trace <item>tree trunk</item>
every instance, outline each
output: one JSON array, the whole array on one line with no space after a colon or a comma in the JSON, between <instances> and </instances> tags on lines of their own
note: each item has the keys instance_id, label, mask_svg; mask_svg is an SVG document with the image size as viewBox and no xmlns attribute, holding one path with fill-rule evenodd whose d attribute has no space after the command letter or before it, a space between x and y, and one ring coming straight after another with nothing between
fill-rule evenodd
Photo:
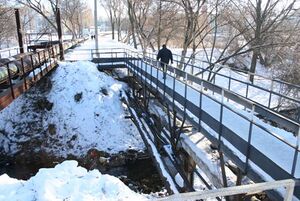
<instances>
[{"instance_id":1,"label":"tree trunk","mask_svg":"<svg viewBox=\"0 0 300 201\"><path fill-rule=\"evenodd\" d=\"M158 50L160 49L161 45L161 22L162 14L161 7L162 9L162 4L161 0L159 2L159 12L158 27L157 42L157 46Z\"/></svg>"},{"instance_id":2,"label":"tree trunk","mask_svg":"<svg viewBox=\"0 0 300 201\"><path fill-rule=\"evenodd\" d=\"M112 40L116 39L115 38L114 29L115 31L115 23L113 22L111 23L112 35Z\"/></svg>"},{"instance_id":3,"label":"tree trunk","mask_svg":"<svg viewBox=\"0 0 300 201\"><path fill-rule=\"evenodd\" d=\"M253 53L251 62L250 73L251 73L249 79L250 77L250 82L253 83L254 79L254 74L256 71L256 66L258 58L258 57L260 54L260 47L262 42L261 39L262 18L261 8L262 0L258 0L257 2L256 13L256 23L255 36L255 40Z\"/></svg>"},{"instance_id":4,"label":"tree trunk","mask_svg":"<svg viewBox=\"0 0 300 201\"><path fill-rule=\"evenodd\" d=\"M250 81L252 84L254 80L254 76L253 74L255 73L256 69L256 65L258 56L258 52L255 50L254 49L252 58L251 62L250 73L254 73L252 74L250 74Z\"/></svg>"},{"instance_id":5,"label":"tree trunk","mask_svg":"<svg viewBox=\"0 0 300 201\"><path fill-rule=\"evenodd\" d=\"M134 48L137 49L137 43L135 33L135 28L132 8L132 4L131 4L130 0L127 0L128 6L128 13L130 24L131 31L133 40Z\"/></svg>"}]
</instances>

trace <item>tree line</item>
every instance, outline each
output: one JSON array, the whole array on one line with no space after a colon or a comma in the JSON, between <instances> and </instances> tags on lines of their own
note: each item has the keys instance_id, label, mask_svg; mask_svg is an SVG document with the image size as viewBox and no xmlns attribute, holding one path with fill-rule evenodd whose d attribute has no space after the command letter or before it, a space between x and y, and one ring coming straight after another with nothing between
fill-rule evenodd
<instances>
[{"instance_id":1,"label":"tree line","mask_svg":"<svg viewBox=\"0 0 300 201\"><path fill-rule=\"evenodd\" d=\"M181 49L181 61L188 57L192 63L196 56L201 54L207 65L207 69L218 71L225 65L246 69L252 73L256 73L257 65L261 64L271 71L274 77L296 84L300 84L300 62L299 43L300 39L299 32L300 13L299 8L300 0L177 0L98 0L105 9L109 20L112 32L112 38L132 44L135 48L140 47L145 51L149 50L156 51L164 44ZM19 6L23 6L23 25L30 28L36 12L42 20L38 31L56 31L56 18L57 8L61 8L62 23L66 30L75 38L81 36L83 27L88 27L94 22L85 0L16 0ZM0 46L7 37L14 35L15 29L13 12L8 0L0 0ZM208 80L213 80L215 76L211 75ZM183 64L178 68L186 68ZM249 80L254 81L251 75Z\"/></svg>"},{"instance_id":2,"label":"tree line","mask_svg":"<svg viewBox=\"0 0 300 201\"><path fill-rule=\"evenodd\" d=\"M208 69L220 70L220 64L225 64L235 67L244 68L255 74L258 63L273 71L274 76L296 84L300 84L299 40L300 42L299 29L300 16L299 5L299 0L181 0L100 0L108 15L112 30L112 37L115 38L114 33L117 32L118 40L129 42L135 47L140 46L143 50L150 49L154 51L160 48L161 44L167 44L172 47L177 47L182 49L181 54L182 62L187 55L191 60L198 54L204 54L205 61L209 63ZM126 32L126 37L121 38L121 31ZM179 68L184 68L184 65L180 65ZM250 80L253 81L253 76L250 76ZM191 49L191 53L187 52ZM213 79L212 75L209 79Z\"/></svg>"},{"instance_id":3,"label":"tree line","mask_svg":"<svg viewBox=\"0 0 300 201\"><path fill-rule=\"evenodd\" d=\"M92 12L88 7L86 1L80 0L17 0L13 4L12 1L6 0L0 0L0 46L2 43L2 46L9 41L16 41L16 25L14 13L14 8L19 8L21 15L22 25L24 34L25 36L25 32L31 32L43 34L44 33L57 33L57 26L56 19L58 8L60 8L61 16L61 21L66 34L71 34L73 39L80 37L83 33L83 28L89 28L92 23L93 19Z\"/></svg>"}]
</instances>

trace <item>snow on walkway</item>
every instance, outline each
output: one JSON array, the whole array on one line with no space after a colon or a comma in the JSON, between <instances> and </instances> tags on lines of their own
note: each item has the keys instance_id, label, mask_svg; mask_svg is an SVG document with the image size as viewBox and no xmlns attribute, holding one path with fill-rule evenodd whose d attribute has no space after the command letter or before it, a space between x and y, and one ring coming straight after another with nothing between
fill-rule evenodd
<instances>
[{"instance_id":1,"label":"snow on walkway","mask_svg":"<svg viewBox=\"0 0 300 201\"><path fill-rule=\"evenodd\" d=\"M66 156L70 154L79 156L86 153L89 149L94 148L111 153L115 153L129 149L144 150L144 145L142 139L132 121L125 118L126 114L125 107L120 100L125 91L126 85L97 70L96 65L90 62L61 63L54 73L50 76L52 86L50 91L43 95L38 89L32 88L29 93L21 96L5 109L0 112L0 134L0 145L6 153L14 153L20 150L20 143L34 139L40 139L41 143L41 148L36 147L35 149L45 150L59 156ZM49 110L37 111L36 106L36 102L44 96L54 106Z\"/></svg>"},{"instance_id":2,"label":"snow on walkway","mask_svg":"<svg viewBox=\"0 0 300 201\"><path fill-rule=\"evenodd\" d=\"M5 174L0 177L0 201L16 201L20 200L25 201L30 201L34 200L39 201L60 201L64 200L81 201L116 201L114 200L123 201L127 200L130 201L142 201L148 199L144 196L136 193L132 191L116 177L101 174L98 170L88 171L85 168L79 167L77 161L65 161L54 168L46 169L40 169L38 173L27 181L17 180L9 177Z\"/></svg>"}]
</instances>

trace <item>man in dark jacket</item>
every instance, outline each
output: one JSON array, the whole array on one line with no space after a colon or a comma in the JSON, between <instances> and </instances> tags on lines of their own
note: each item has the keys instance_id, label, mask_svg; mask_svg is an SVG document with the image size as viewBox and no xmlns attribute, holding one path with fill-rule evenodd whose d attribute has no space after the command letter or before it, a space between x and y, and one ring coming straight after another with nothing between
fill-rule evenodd
<instances>
[{"instance_id":1,"label":"man in dark jacket","mask_svg":"<svg viewBox=\"0 0 300 201\"><path fill-rule=\"evenodd\" d=\"M162 49L160 49L157 56L157 60L161 59L160 60L160 61L166 64L169 64L170 59L172 64L173 62L173 56L171 51L167 48L165 44L162 47Z\"/></svg>"},{"instance_id":2,"label":"man in dark jacket","mask_svg":"<svg viewBox=\"0 0 300 201\"><path fill-rule=\"evenodd\" d=\"M171 60L172 65L173 63L173 57L172 52L168 49L167 48L165 44L162 46L162 50L161 48L158 53L157 58L158 62L160 59L160 64L163 69L164 73L163 79L164 78L165 80L166 74L165 76L166 69L166 65L168 65L170 60Z\"/></svg>"}]
</instances>

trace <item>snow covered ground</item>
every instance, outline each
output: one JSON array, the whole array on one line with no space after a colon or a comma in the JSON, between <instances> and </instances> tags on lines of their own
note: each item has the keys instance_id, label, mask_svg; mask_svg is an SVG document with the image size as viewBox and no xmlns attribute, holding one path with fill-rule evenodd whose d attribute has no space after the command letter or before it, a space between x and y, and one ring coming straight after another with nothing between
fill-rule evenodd
<instances>
[{"instance_id":1,"label":"snow covered ground","mask_svg":"<svg viewBox=\"0 0 300 201\"><path fill-rule=\"evenodd\" d=\"M48 84L49 91L42 93L34 88L27 94L22 95L6 108L0 112L0 130L1 134L0 143L6 153L13 154L20 150L20 143L32 140L32 138L36 138L41 139L42 143L40 148L59 156L76 155L86 154L89 149L93 148L111 153L115 153L129 149L143 150L144 146L142 140L137 130L131 120L125 119L126 113L125 109L120 100L124 93L125 85L115 80L104 73L98 71L95 64L88 62L78 62L74 63L62 63L52 75ZM47 103L50 105L48 109L39 108Z\"/></svg>"},{"instance_id":2,"label":"snow covered ground","mask_svg":"<svg viewBox=\"0 0 300 201\"><path fill-rule=\"evenodd\" d=\"M2 133L0 140L0 145L4 147L5 152L15 153L21 149L19 144L34 139L41 139L45 140L38 149L43 149L55 154L65 156L69 154L79 155L93 148L112 153L128 149L144 149L143 143L136 129L133 125L130 120L125 119L126 113L126 109L122 104L120 100L124 91L125 85L118 82L103 73L98 72L95 65L89 62L81 62L71 63L61 63L59 68L55 71L51 77L51 81L48 85L51 90L45 92L37 90L37 93L32 92L20 97L16 100L7 108L0 112L0 133ZM9 179L5 176L0 176L0 193L3 184L11 183L13 187L1 195L5 196L12 192L13 193L22 186L25 186L40 174L26 182ZM48 105L53 104L49 110L45 106L42 113L38 113L30 104L33 100L41 100L40 93ZM105 39L101 39L99 43L100 47L111 48L129 46ZM219 108L212 105L211 101L207 100L205 110L218 120ZM86 59L90 58L87 53L86 55L79 51L74 51L65 56L67 60L71 60L75 58ZM224 122L230 125L235 124L235 128L238 132L243 132L244 128L236 124L235 118L231 117ZM87 49L93 47L94 41L90 40L83 45L79 47L83 52ZM53 171L62 166L74 167L78 165L73 162L68 162L56 167ZM176 89L183 94L182 86L179 83ZM36 132L23 135L33 127ZM198 96L191 101L199 104ZM188 95L193 96L193 91L189 90ZM78 188L78 192L85 191L84 187L82 190ZM65 187L71 191L74 187ZM55 194L60 195L58 191L54 189ZM243 110L245 116L250 115ZM287 161L283 163L279 165L285 166ZM85 175L79 177L85 179ZM87 182L85 186L91 186ZM44 192L49 191L45 187ZM95 194L102 192L95 191ZM28 196L32 192L27 192Z\"/></svg>"},{"instance_id":3,"label":"snow covered ground","mask_svg":"<svg viewBox=\"0 0 300 201\"><path fill-rule=\"evenodd\" d=\"M34 201L32 200L41 201L94 201L122 201L126 200L134 201L134 200L138 201L149 200L143 195L132 192L123 182L113 176L101 174L98 170L88 171L82 167L78 167L78 163L75 161L66 161L61 164L58 164L55 168L47 169L40 169L36 176L27 181L17 180L9 177L5 174L0 176L0 201Z\"/></svg>"},{"instance_id":4,"label":"snow covered ground","mask_svg":"<svg viewBox=\"0 0 300 201\"><path fill-rule=\"evenodd\" d=\"M121 101L127 85L117 81L107 74L98 71L95 64L85 61L71 63L67 62L61 62L58 67L51 75L29 91L19 97L11 104L0 112L0 139L1 153L12 155L19 152L45 152L61 157L72 155L79 157L86 154L89 150L94 149L112 154L128 150L139 150L143 151L145 147L141 137L131 120L125 118L127 114L126 107ZM40 169L38 173L27 181L18 180L11 178L5 174L0 177L0 201L19 200L29 201L36 200L41 201L52 200L146 200L145 196L133 192L118 179L112 176L101 174L98 170L88 171L81 167L77 167L78 163L74 161L66 161L52 169ZM89 41L79 48L91 47L94 41ZM70 57L81 57L74 54Z\"/></svg>"}]
</instances>

